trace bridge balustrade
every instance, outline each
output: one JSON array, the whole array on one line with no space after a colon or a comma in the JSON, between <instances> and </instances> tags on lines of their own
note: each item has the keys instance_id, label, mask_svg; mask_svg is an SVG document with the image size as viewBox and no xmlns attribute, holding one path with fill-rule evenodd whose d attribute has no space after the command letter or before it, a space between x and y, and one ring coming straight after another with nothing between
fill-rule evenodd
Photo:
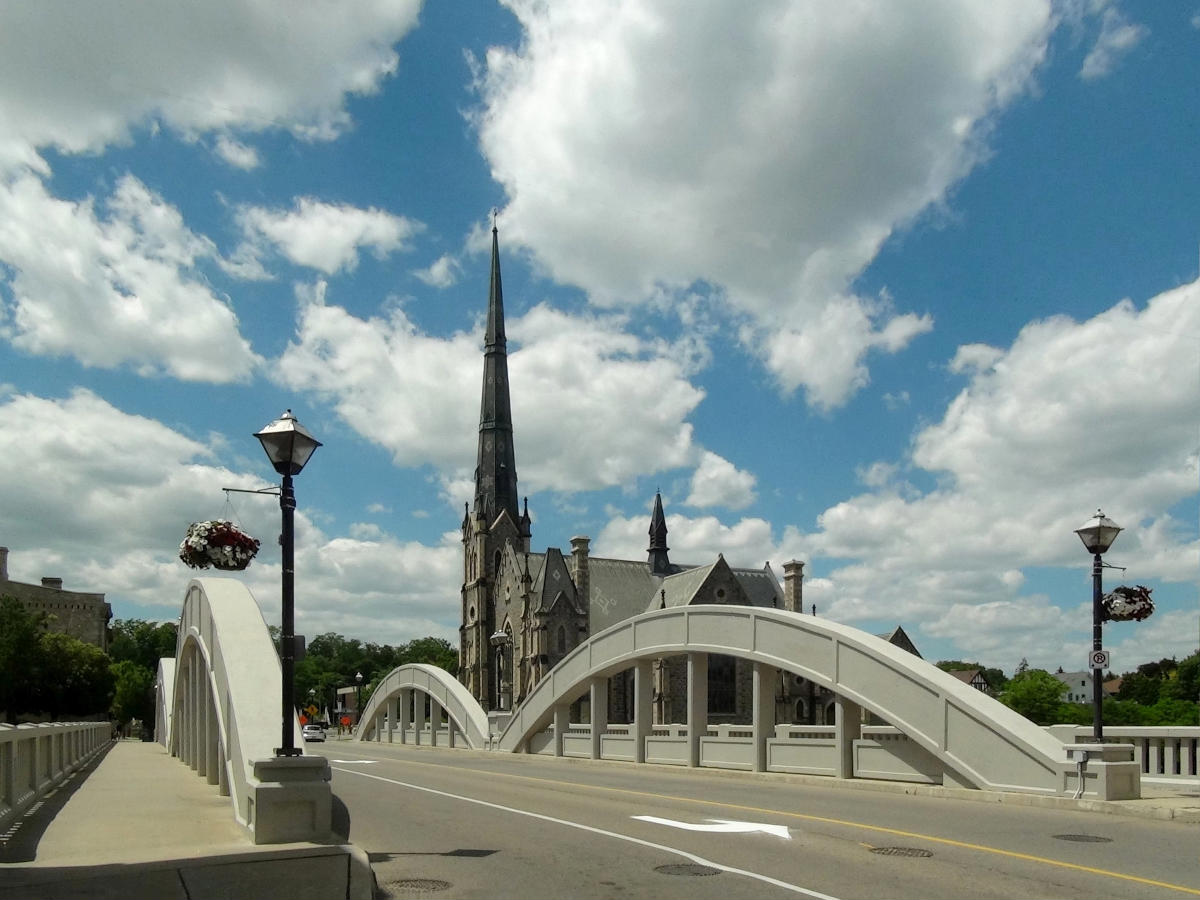
<instances>
[{"instance_id":1,"label":"bridge balustrade","mask_svg":"<svg viewBox=\"0 0 1200 900\"><path fill-rule=\"evenodd\" d=\"M433 745L482 749L488 746L489 730L487 715L467 689L445 670L427 664L405 664L389 672L373 692L356 728L356 739L394 742L398 736L399 743L421 743L424 739ZM431 711L427 727L425 712L427 702Z\"/></svg>"},{"instance_id":2,"label":"bridge balustrade","mask_svg":"<svg viewBox=\"0 0 1200 900\"><path fill-rule=\"evenodd\" d=\"M105 722L27 724L15 726L0 724L0 833L4 832L27 810L75 771L108 746L112 737L112 724Z\"/></svg>"}]
</instances>

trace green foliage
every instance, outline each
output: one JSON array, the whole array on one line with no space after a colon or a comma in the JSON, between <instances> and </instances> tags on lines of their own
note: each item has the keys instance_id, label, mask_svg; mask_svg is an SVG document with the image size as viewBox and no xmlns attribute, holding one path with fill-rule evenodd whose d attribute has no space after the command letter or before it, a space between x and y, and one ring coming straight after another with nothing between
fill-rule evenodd
<instances>
[{"instance_id":1,"label":"green foliage","mask_svg":"<svg viewBox=\"0 0 1200 900\"><path fill-rule=\"evenodd\" d=\"M159 658L172 658L176 655L177 627L174 622L149 622L137 619L117 619L113 621L109 655L114 662L131 661L157 674Z\"/></svg>"},{"instance_id":2,"label":"green foliage","mask_svg":"<svg viewBox=\"0 0 1200 900\"><path fill-rule=\"evenodd\" d=\"M109 657L97 647L62 633L50 632L40 636L40 658L38 667L36 692L41 712L48 714L52 720L90 717L107 713L113 692L113 678L111 674Z\"/></svg>"},{"instance_id":3,"label":"green foliage","mask_svg":"<svg viewBox=\"0 0 1200 900\"><path fill-rule=\"evenodd\" d=\"M131 720L136 718L145 722L154 720L154 691L156 675L147 668L131 660L123 660L111 665L111 674L116 684L111 707L112 717L124 727Z\"/></svg>"},{"instance_id":4,"label":"green foliage","mask_svg":"<svg viewBox=\"0 0 1200 900\"><path fill-rule=\"evenodd\" d=\"M44 625L44 617L31 615L20 601L9 595L0 598L0 711L8 722L16 724L20 715L36 710L35 697L36 674L40 660L40 639Z\"/></svg>"},{"instance_id":5,"label":"green foliage","mask_svg":"<svg viewBox=\"0 0 1200 900\"><path fill-rule=\"evenodd\" d=\"M1008 682L1006 690L999 697L1001 702L1040 725L1058 724L1063 684L1052 675L1044 670L1027 668L1017 674Z\"/></svg>"},{"instance_id":6,"label":"green foliage","mask_svg":"<svg viewBox=\"0 0 1200 900\"><path fill-rule=\"evenodd\" d=\"M1122 683L1117 695L1118 699L1124 701L1132 701L1145 706L1152 706L1158 702L1163 682L1159 677L1155 677L1139 672L1134 672L1122 676ZM1157 664L1150 664L1155 666L1157 672Z\"/></svg>"},{"instance_id":7,"label":"green foliage","mask_svg":"<svg viewBox=\"0 0 1200 900\"><path fill-rule=\"evenodd\" d=\"M1164 685L1163 694L1169 699L1186 701L1194 703L1200 701L1200 650L1178 663L1175 673L1175 677Z\"/></svg>"}]
</instances>

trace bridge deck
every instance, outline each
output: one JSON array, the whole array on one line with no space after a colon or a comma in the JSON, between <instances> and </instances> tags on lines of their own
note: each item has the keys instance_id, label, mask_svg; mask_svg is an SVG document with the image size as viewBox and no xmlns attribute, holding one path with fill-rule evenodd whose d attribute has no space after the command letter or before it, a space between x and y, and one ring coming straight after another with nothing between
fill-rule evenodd
<instances>
[{"instance_id":1,"label":"bridge deck","mask_svg":"<svg viewBox=\"0 0 1200 900\"><path fill-rule=\"evenodd\" d=\"M295 898L320 885L326 896L347 896L347 850L344 846L310 844L254 845L248 833L235 821L229 797L221 797L215 788L157 743L126 741L116 743L98 763L84 768L33 811L5 838L0 835L0 899L62 893L101 898L249 896Z\"/></svg>"}]
</instances>

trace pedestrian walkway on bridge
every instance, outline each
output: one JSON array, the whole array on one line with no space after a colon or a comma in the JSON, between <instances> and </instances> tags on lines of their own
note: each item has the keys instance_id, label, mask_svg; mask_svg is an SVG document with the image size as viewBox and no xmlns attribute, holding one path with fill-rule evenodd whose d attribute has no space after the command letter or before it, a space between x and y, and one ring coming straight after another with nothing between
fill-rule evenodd
<instances>
[{"instance_id":1,"label":"pedestrian walkway on bridge","mask_svg":"<svg viewBox=\"0 0 1200 900\"><path fill-rule=\"evenodd\" d=\"M256 846L234 817L230 801L159 744L129 740L117 742L30 811L8 835L0 835L0 899L76 897L123 900L253 896L256 900L371 896L371 885L347 885L366 870L361 852L347 844L294 843Z\"/></svg>"}]
</instances>

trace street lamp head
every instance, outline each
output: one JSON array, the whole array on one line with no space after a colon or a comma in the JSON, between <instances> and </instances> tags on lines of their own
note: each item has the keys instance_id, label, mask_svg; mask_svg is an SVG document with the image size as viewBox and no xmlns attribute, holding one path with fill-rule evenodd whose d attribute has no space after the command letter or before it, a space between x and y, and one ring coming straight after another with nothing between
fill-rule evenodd
<instances>
[{"instance_id":1,"label":"street lamp head","mask_svg":"<svg viewBox=\"0 0 1200 900\"><path fill-rule=\"evenodd\" d=\"M1108 550L1118 535L1123 529L1098 509L1096 514L1082 527L1075 530L1088 552L1094 555L1102 555Z\"/></svg>"},{"instance_id":2,"label":"street lamp head","mask_svg":"<svg viewBox=\"0 0 1200 900\"><path fill-rule=\"evenodd\" d=\"M355 678L356 682L361 686L364 677L361 672L356 672Z\"/></svg>"},{"instance_id":3,"label":"street lamp head","mask_svg":"<svg viewBox=\"0 0 1200 900\"><path fill-rule=\"evenodd\" d=\"M253 435L259 439L274 468L279 474L287 476L299 474L317 448L322 446L305 427L301 425L288 408L284 414Z\"/></svg>"}]
</instances>

